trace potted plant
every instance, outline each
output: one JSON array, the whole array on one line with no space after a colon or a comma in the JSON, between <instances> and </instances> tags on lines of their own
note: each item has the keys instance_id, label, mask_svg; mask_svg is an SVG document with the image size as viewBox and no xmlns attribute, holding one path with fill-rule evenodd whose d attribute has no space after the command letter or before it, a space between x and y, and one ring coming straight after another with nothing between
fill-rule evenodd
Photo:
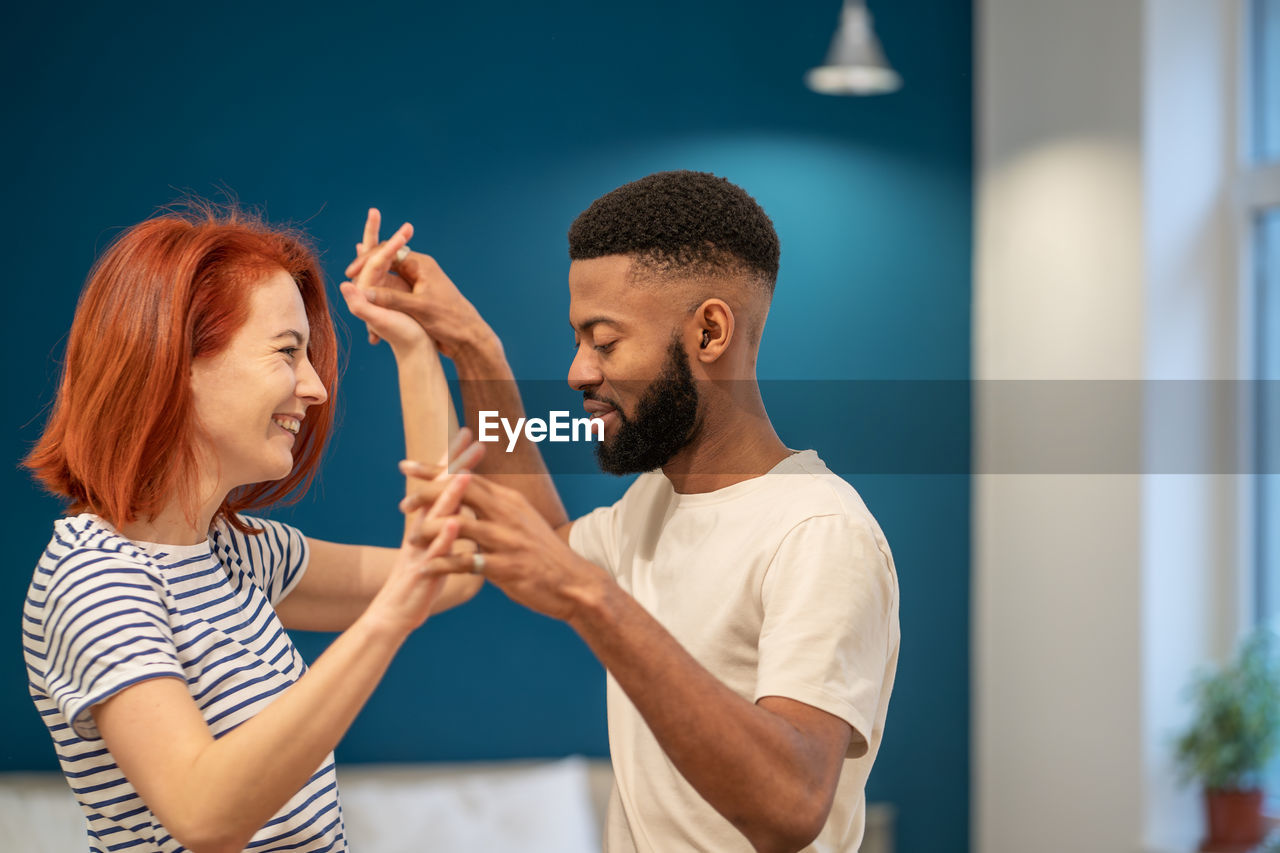
<instances>
[{"instance_id":1,"label":"potted plant","mask_svg":"<svg viewBox=\"0 0 1280 853\"><path fill-rule=\"evenodd\" d=\"M1257 630L1243 643L1235 660L1214 671L1198 674L1190 688L1195 711L1191 727L1177 740L1176 757L1185 781L1199 780L1204 791L1209 833L1199 849L1216 853L1244 853L1262 842L1266 833L1262 815L1261 774L1280 745L1280 671L1269 632Z\"/></svg>"}]
</instances>

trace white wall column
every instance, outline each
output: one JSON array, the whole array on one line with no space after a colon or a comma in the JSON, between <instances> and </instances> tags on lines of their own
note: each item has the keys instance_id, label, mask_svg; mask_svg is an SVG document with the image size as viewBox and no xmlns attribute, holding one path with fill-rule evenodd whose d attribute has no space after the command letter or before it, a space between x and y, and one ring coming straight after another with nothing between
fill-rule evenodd
<instances>
[{"instance_id":1,"label":"white wall column","mask_svg":"<svg viewBox=\"0 0 1280 853\"><path fill-rule=\"evenodd\" d=\"M1235 480L1153 454L1152 433L1179 428L1178 443L1203 440L1206 459L1229 438L1230 418L1189 425L1164 423L1141 385L1104 385L1105 380L1198 379L1234 376L1236 309L1227 198L1231 141L1220 129L1233 82L1227 62L1235 0L1071 0L982 0L977 11L977 208L974 321L975 433L974 535L974 850L978 853L1192 849L1200 828L1194 802L1172 785L1167 757L1172 735L1185 715L1179 699L1190 668L1228 645L1236 610L1221 567L1235 564ZM1062 460L1059 445L1070 439L1043 409L1009 409L1021 395L1001 380L1089 380L1075 389L1089 399L1119 396L1122 406L1084 412L1105 464L1033 474L1035 459Z\"/></svg>"}]
</instances>

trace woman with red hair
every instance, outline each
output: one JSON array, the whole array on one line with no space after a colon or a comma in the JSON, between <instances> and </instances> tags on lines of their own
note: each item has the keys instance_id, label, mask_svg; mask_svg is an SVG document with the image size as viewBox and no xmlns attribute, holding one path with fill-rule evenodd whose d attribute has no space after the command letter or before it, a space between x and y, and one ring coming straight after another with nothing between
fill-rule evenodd
<instances>
[{"instance_id":1,"label":"woman with red hair","mask_svg":"<svg viewBox=\"0 0 1280 853\"><path fill-rule=\"evenodd\" d=\"M400 548L342 545L311 539L288 525L243 514L300 495L314 476L331 424L337 373L336 341L317 259L300 234L271 227L242 213L198 205L185 214L166 214L128 229L108 248L89 275L73 320L58 396L41 439L25 462L42 484L70 503L35 571L23 614L23 638L31 694L50 731L63 771L85 814L91 850L170 851L330 851L347 849L331 752L372 691L401 643L428 615L471 598L482 579L427 577L425 563L455 546L458 502L468 476L460 472L431 512L410 516ZM371 211L360 254L368 260L353 285L343 285L349 304L396 353L405 408L407 450L411 458L440 458L447 435L448 390L432 343L413 319L365 303L358 289L383 278L412 233L407 224L379 245L377 211ZM343 632L308 670L284 628ZM475 444L454 465L476 462Z\"/></svg>"}]
</instances>

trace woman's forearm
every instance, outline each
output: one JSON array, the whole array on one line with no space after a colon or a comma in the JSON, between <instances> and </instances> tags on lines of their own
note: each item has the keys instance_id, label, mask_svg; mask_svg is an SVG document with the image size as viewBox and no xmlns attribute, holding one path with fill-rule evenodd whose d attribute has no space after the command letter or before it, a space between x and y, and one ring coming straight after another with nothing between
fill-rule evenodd
<instances>
[{"instance_id":1,"label":"woman's forearm","mask_svg":"<svg viewBox=\"0 0 1280 853\"><path fill-rule=\"evenodd\" d=\"M373 619L363 618L336 639L302 678L261 712L221 738L207 744L182 778L184 788L182 826L169 828L185 844L180 832L212 850L242 850L252 836L307 782L334 749L378 683L404 638L404 633L377 624Z\"/></svg>"},{"instance_id":2,"label":"woman's forearm","mask_svg":"<svg viewBox=\"0 0 1280 853\"><path fill-rule=\"evenodd\" d=\"M395 348L406 448L406 458L431 464L444 457L452 436L458 432L458 421L438 350L429 338L415 346ZM469 601L483 586L483 577L457 575L446 578L444 589L432 607L433 614ZM453 544L453 553L471 553L475 550L473 542L459 540ZM406 492L410 493L425 486L421 479L409 477L406 483Z\"/></svg>"},{"instance_id":3,"label":"woman's forearm","mask_svg":"<svg viewBox=\"0 0 1280 853\"><path fill-rule=\"evenodd\" d=\"M451 435L456 432L458 423L439 353L429 338L419 343L394 349L396 360L404 430L406 457L430 464L435 463L448 448ZM415 480L409 479L409 488L413 488Z\"/></svg>"}]
</instances>

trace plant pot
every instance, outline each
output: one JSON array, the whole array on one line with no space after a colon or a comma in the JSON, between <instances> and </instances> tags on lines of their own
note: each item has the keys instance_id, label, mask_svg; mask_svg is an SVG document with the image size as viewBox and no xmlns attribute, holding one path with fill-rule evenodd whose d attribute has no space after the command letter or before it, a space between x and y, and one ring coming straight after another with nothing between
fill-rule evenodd
<instances>
[{"instance_id":1,"label":"plant pot","mask_svg":"<svg viewBox=\"0 0 1280 853\"><path fill-rule=\"evenodd\" d=\"M1260 843L1264 839L1265 831L1262 813L1263 790L1259 789L1245 790L1205 790L1205 798L1208 833L1199 850L1217 853L1244 853Z\"/></svg>"}]
</instances>

